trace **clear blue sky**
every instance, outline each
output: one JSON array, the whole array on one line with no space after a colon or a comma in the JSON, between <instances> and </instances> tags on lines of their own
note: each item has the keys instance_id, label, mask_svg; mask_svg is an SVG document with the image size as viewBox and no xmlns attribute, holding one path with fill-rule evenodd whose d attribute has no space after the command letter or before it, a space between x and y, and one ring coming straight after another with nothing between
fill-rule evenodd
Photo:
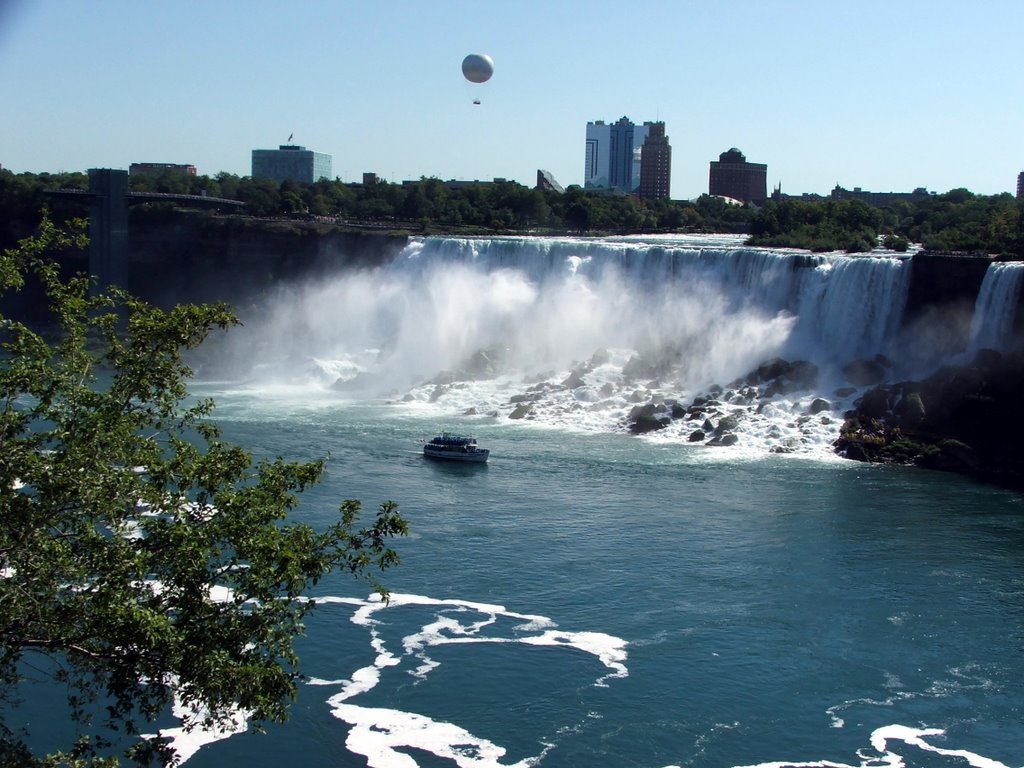
<instances>
[{"instance_id":1,"label":"clear blue sky","mask_svg":"<svg viewBox=\"0 0 1024 768\"><path fill-rule=\"evenodd\" d=\"M1013 190L1024 160L1024 0L673 0L625 3L620 0L101 0L0 0L0 165L15 172L126 168L132 162L194 163L201 174L249 174L252 148L274 148L294 133L294 142L333 156L334 175L355 182L367 170L394 182L424 176L463 179L509 178L533 185L537 167L549 170L564 185L582 183L586 122L599 119L663 120L673 148L672 197L689 199L707 191L708 163L733 145L768 168L768 183L790 193L829 191L835 184L877 191L905 191L921 185L939 192L963 185L983 195ZM495 76L478 89L461 79L460 60L469 52L487 52L496 60Z\"/></svg>"}]
</instances>

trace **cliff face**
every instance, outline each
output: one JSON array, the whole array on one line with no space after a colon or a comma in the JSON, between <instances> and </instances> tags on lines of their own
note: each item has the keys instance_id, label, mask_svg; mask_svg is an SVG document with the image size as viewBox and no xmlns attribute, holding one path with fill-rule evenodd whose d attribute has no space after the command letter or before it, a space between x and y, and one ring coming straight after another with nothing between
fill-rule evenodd
<instances>
[{"instance_id":1,"label":"cliff face","mask_svg":"<svg viewBox=\"0 0 1024 768\"><path fill-rule=\"evenodd\" d=\"M311 279L349 269L369 269L388 262L407 244L407 237L383 233L344 231L332 225L316 222L272 221L168 211L133 211L129 229L129 291L161 307L181 302L225 301L237 305L252 303L286 281Z\"/></svg>"},{"instance_id":2,"label":"cliff face","mask_svg":"<svg viewBox=\"0 0 1024 768\"><path fill-rule=\"evenodd\" d=\"M913 321L926 311L938 307L960 307L965 305L972 309L987 270L991 262L990 257L924 253L914 254L911 261L911 277L905 314L907 321Z\"/></svg>"}]
</instances>

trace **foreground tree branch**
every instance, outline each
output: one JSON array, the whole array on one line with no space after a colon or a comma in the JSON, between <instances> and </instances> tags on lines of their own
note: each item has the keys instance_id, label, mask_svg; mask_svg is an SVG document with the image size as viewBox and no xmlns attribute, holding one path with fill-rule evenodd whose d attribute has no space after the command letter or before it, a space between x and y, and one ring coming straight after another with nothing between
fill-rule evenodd
<instances>
[{"instance_id":1,"label":"foreground tree branch","mask_svg":"<svg viewBox=\"0 0 1024 768\"><path fill-rule=\"evenodd\" d=\"M295 600L332 570L350 571L384 593L374 574L399 563L390 541L408 530L393 501L381 504L373 520L361 527L359 501L342 502L336 522L322 532L289 520L302 491L322 478L324 462L254 461L246 450L221 441L209 401L188 403L186 381L192 375L181 354L199 345L213 329L228 329L238 321L226 305L185 305L163 312L113 288L108 295L92 296L86 278L63 279L49 253L84 244L77 232L58 229L44 217L38 233L0 256L0 296L21 287L28 276L44 285L52 314L51 342L40 332L0 315L0 643L0 764L100 763L120 750L139 763L172 759L158 740L138 741L144 726L166 711L176 696L208 725L225 724L240 710L247 712L252 727L286 718L300 672L293 644L314 601ZM48 756L33 755L17 720L18 692L31 672L34 679L45 673L65 687L69 714L79 738ZM43 654L52 664L27 663Z\"/></svg>"}]
</instances>

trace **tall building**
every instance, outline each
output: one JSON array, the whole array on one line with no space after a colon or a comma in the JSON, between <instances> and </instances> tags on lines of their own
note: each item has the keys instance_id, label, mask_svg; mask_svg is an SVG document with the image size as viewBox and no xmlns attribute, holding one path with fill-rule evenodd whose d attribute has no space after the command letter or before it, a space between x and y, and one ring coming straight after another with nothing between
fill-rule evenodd
<instances>
[{"instance_id":1,"label":"tall building","mask_svg":"<svg viewBox=\"0 0 1024 768\"><path fill-rule=\"evenodd\" d=\"M587 123L586 132L586 148L584 182L585 189L608 187L608 157L610 141L610 126L601 121Z\"/></svg>"},{"instance_id":2,"label":"tall building","mask_svg":"<svg viewBox=\"0 0 1024 768\"><path fill-rule=\"evenodd\" d=\"M760 205L767 201L767 165L747 162L742 152L734 147L721 154L718 161L711 161L709 177L709 194L713 196L722 196L736 199L746 203Z\"/></svg>"},{"instance_id":3,"label":"tall building","mask_svg":"<svg viewBox=\"0 0 1024 768\"><path fill-rule=\"evenodd\" d=\"M648 133L642 145L638 193L641 198L654 199L670 198L671 158L671 147L665 132L665 123L659 122L645 123L648 128Z\"/></svg>"},{"instance_id":4,"label":"tall building","mask_svg":"<svg viewBox=\"0 0 1024 768\"><path fill-rule=\"evenodd\" d=\"M280 145L278 150L260 149L252 149L252 177L270 179L280 183L287 180L308 183L331 178L332 156L308 150L304 146L292 145Z\"/></svg>"},{"instance_id":5,"label":"tall building","mask_svg":"<svg viewBox=\"0 0 1024 768\"><path fill-rule=\"evenodd\" d=\"M1017 180L1017 184L1016 195L1017 199L1024 199L1024 171L1018 174Z\"/></svg>"},{"instance_id":6,"label":"tall building","mask_svg":"<svg viewBox=\"0 0 1024 768\"><path fill-rule=\"evenodd\" d=\"M640 181L640 165L642 145L648 133L650 123L638 127L625 116L612 125L602 121L587 123L584 187L590 189L614 189L628 194L637 191Z\"/></svg>"}]
</instances>

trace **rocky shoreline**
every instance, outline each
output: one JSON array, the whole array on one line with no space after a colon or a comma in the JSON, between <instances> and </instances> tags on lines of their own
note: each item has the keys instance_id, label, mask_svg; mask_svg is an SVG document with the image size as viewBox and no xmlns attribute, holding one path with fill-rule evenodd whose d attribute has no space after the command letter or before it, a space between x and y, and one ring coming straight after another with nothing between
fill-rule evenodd
<instances>
[{"instance_id":1,"label":"rocky shoreline","mask_svg":"<svg viewBox=\"0 0 1024 768\"><path fill-rule=\"evenodd\" d=\"M1024 425L1024 401L1020 386L1024 378L1024 355L1020 352L1004 355L992 350L981 350L969 364L943 367L925 379L879 385L865 392L845 418L835 449L841 456L858 461L909 464L938 470L958 472L1016 489L1024 489L1024 453L1021 442Z\"/></svg>"},{"instance_id":2,"label":"rocky shoreline","mask_svg":"<svg viewBox=\"0 0 1024 768\"><path fill-rule=\"evenodd\" d=\"M854 362L842 369L849 385L835 390L836 402L862 392L840 417L835 402L824 397L805 398L802 412L794 415L795 424L838 418L843 420L832 449L840 456L855 461L907 465L965 474L987 482L1024 490L1024 400L1020 385L1024 378L1024 352L1005 355L993 350L982 350L967 364L945 366L923 379L884 383L894 365L882 356ZM632 408L625 425L629 432L639 435L661 430L674 423L693 424L687 439L712 447L735 445L740 439L737 429L744 419L765 409L775 396L812 391L817 386L818 368L809 362L774 359L724 387L715 386L688 404L663 398L641 403ZM771 450L778 453L792 452L783 441Z\"/></svg>"}]
</instances>

